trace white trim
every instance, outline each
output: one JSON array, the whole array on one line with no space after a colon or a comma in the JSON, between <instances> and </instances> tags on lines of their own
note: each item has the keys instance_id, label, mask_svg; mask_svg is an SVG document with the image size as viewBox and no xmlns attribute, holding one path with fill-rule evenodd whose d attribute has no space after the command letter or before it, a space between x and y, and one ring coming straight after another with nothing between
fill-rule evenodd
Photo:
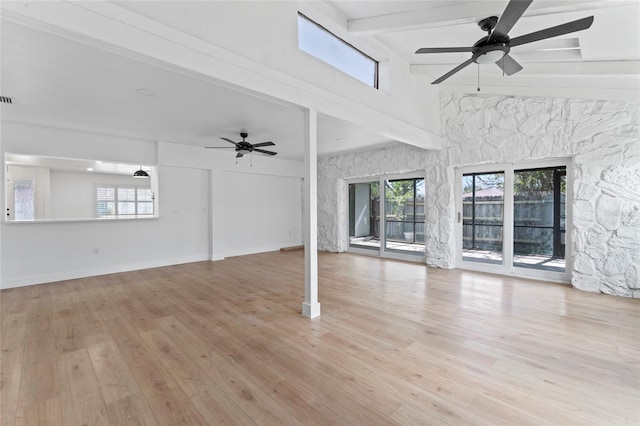
<instances>
[{"instance_id":1,"label":"white trim","mask_svg":"<svg viewBox=\"0 0 640 426\"><path fill-rule=\"evenodd\" d=\"M347 184L358 183L367 183L379 181L381 183L382 183L381 179L384 180L414 179L421 178L426 180L426 169L420 169L414 171L401 173L381 174L374 174L369 176L355 177L347 178L343 179Z\"/></svg>"},{"instance_id":2,"label":"white trim","mask_svg":"<svg viewBox=\"0 0 640 426\"><path fill-rule=\"evenodd\" d=\"M357 254L366 255L376 257L380 257L380 251L379 247L368 249L352 246L347 246L347 252Z\"/></svg>"},{"instance_id":3,"label":"white trim","mask_svg":"<svg viewBox=\"0 0 640 426\"><path fill-rule=\"evenodd\" d=\"M158 215L141 215L137 216L133 215L128 215L124 216L119 216L96 218L79 218L57 219L41 219L18 221L13 220L4 222L8 225L35 224L67 223L84 222L105 222L141 220L155 220L161 217Z\"/></svg>"},{"instance_id":4,"label":"white trim","mask_svg":"<svg viewBox=\"0 0 640 426\"><path fill-rule=\"evenodd\" d=\"M318 297L318 201L317 193L318 179L317 143L318 139L318 110L310 109L304 112L304 181L303 185L304 197L303 231L304 237L304 285L305 291L302 309L303 315L309 318L320 315L320 309Z\"/></svg>"},{"instance_id":5,"label":"white trim","mask_svg":"<svg viewBox=\"0 0 640 426\"><path fill-rule=\"evenodd\" d=\"M209 261L211 257L207 254L196 255L156 260L116 265L105 267L84 269L43 274L17 277L8 279L4 279L0 285L0 289L6 289L33 285L50 283L60 281L90 277L109 274L133 271L174 265L204 261Z\"/></svg>"},{"instance_id":6,"label":"white trim","mask_svg":"<svg viewBox=\"0 0 640 426\"><path fill-rule=\"evenodd\" d=\"M514 251L513 247L514 231L513 227L514 219L514 196L513 185L514 181L513 176L513 168L509 174L505 169L504 180L503 205L503 245L502 249L503 257L503 266L507 274L513 273L512 267Z\"/></svg>"},{"instance_id":7,"label":"white trim","mask_svg":"<svg viewBox=\"0 0 640 426\"><path fill-rule=\"evenodd\" d=\"M282 247L289 247L296 244L289 241L276 244L271 244L264 246L248 248L249 249L225 250L224 257L220 258L212 259L213 260L223 260L226 258L240 256L269 252L279 251Z\"/></svg>"},{"instance_id":8,"label":"white trim","mask_svg":"<svg viewBox=\"0 0 640 426\"><path fill-rule=\"evenodd\" d=\"M414 255L401 253L394 251L385 250L382 257L392 259L419 263L426 264L426 252L415 252L418 253L422 253L419 255Z\"/></svg>"},{"instance_id":9,"label":"white trim","mask_svg":"<svg viewBox=\"0 0 640 426\"><path fill-rule=\"evenodd\" d=\"M302 307L302 315L307 318L312 319L316 318L316 317L320 316L321 310L321 304L319 303L311 303L303 302Z\"/></svg>"},{"instance_id":10,"label":"white trim","mask_svg":"<svg viewBox=\"0 0 640 426\"><path fill-rule=\"evenodd\" d=\"M381 257L386 257L386 243L387 245L386 236L386 193L384 183L386 179L386 176L379 176L379 200L380 204L379 208L380 214L379 228L380 238L380 246L379 251Z\"/></svg>"},{"instance_id":11,"label":"white trim","mask_svg":"<svg viewBox=\"0 0 640 426\"><path fill-rule=\"evenodd\" d=\"M378 181L379 181L379 175L371 175L373 176L363 177L353 178L343 179L347 186L350 184L365 183L372 183Z\"/></svg>"}]
</instances>

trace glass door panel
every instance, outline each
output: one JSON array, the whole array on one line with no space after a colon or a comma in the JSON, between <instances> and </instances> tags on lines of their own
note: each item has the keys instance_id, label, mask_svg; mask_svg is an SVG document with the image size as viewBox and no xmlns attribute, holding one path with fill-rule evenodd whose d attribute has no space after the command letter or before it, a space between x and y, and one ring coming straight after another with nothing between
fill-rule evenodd
<instances>
[{"instance_id":1,"label":"glass door panel","mask_svg":"<svg viewBox=\"0 0 640 426\"><path fill-rule=\"evenodd\" d=\"M565 239L566 199L566 167L557 167L521 170L514 170L514 215L513 266L561 272L565 272Z\"/></svg>"},{"instance_id":2,"label":"glass door panel","mask_svg":"<svg viewBox=\"0 0 640 426\"><path fill-rule=\"evenodd\" d=\"M462 257L464 261L469 261L496 264L503 264L503 233L504 211L504 172L491 172L489 173L477 173L463 174L462 179L462 246L463 250Z\"/></svg>"},{"instance_id":3,"label":"glass door panel","mask_svg":"<svg viewBox=\"0 0 640 426\"><path fill-rule=\"evenodd\" d=\"M13 183L13 187L11 192L12 198L12 203L8 204L8 208L7 215L13 214L13 220L18 221L29 221L35 219L35 181L29 180L15 180ZM13 208L12 212L8 209Z\"/></svg>"},{"instance_id":4,"label":"glass door panel","mask_svg":"<svg viewBox=\"0 0 640 426\"><path fill-rule=\"evenodd\" d=\"M393 252L424 256L425 185L424 178L414 179L385 180L385 250Z\"/></svg>"},{"instance_id":5,"label":"glass door panel","mask_svg":"<svg viewBox=\"0 0 640 426\"><path fill-rule=\"evenodd\" d=\"M374 182L360 183L349 184L349 246L359 248L375 250L380 250L380 200L379 181Z\"/></svg>"}]
</instances>

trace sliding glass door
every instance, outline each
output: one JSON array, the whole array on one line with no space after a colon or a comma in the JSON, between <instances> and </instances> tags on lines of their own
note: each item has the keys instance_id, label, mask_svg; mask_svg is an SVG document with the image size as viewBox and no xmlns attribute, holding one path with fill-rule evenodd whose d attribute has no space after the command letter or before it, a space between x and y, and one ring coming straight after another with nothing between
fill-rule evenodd
<instances>
[{"instance_id":1,"label":"sliding glass door","mask_svg":"<svg viewBox=\"0 0 640 426\"><path fill-rule=\"evenodd\" d=\"M349 184L349 246L370 250L380 250L380 200L379 181L374 182L356 183Z\"/></svg>"},{"instance_id":2,"label":"sliding glass door","mask_svg":"<svg viewBox=\"0 0 640 426\"><path fill-rule=\"evenodd\" d=\"M381 176L374 180L356 181L348 184L348 246L350 251L408 260L425 260L425 177L396 176Z\"/></svg>"},{"instance_id":3,"label":"sliding glass door","mask_svg":"<svg viewBox=\"0 0 640 426\"><path fill-rule=\"evenodd\" d=\"M504 211L504 172L492 172L488 173L471 173L462 175L462 235L463 260L468 261L497 264L502 264L503 258L503 233Z\"/></svg>"},{"instance_id":4,"label":"sliding glass door","mask_svg":"<svg viewBox=\"0 0 640 426\"><path fill-rule=\"evenodd\" d=\"M481 167L462 169L458 172L457 218L458 264L465 268L520 275L554 279L565 281L568 277L565 257L569 216L566 202L571 183L567 181L568 163L562 159L523 165L506 164L501 166Z\"/></svg>"},{"instance_id":5,"label":"sliding glass door","mask_svg":"<svg viewBox=\"0 0 640 426\"><path fill-rule=\"evenodd\" d=\"M566 196L566 166L558 167L514 170L514 213L513 266L561 272L565 272Z\"/></svg>"},{"instance_id":6,"label":"sliding glass door","mask_svg":"<svg viewBox=\"0 0 640 426\"><path fill-rule=\"evenodd\" d=\"M385 250L393 252L401 252L412 255L424 255L425 188L425 180L420 178L408 179L385 180Z\"/></svg>"}]
</instances>

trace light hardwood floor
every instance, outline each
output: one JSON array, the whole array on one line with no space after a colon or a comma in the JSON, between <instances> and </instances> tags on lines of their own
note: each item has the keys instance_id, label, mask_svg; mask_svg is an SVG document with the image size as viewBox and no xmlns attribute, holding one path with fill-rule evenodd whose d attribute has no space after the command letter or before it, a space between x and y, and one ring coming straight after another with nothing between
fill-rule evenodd
<instances>
[{"instance_id":1,"label":"light hardwood floor","mask_svg":"<svg viewBox=\"0 0 640 426\"><path fill-rule=\"evenodd\" d=\"M461 271L431 269L421 265L347 254L319 254L321 318L311 321L300 316L303 293L303 251L262 254L34 286L1 291L1 425L241 424L362 425L393 424L640 425L640 301L576 291L567 286Z\"/></svg>"}]
</instances>

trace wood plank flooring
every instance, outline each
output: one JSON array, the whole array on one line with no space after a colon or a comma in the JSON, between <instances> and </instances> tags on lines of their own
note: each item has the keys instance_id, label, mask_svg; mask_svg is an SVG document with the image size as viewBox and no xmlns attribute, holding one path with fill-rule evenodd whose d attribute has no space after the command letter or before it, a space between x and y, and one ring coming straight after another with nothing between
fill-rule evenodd
<instances>
[{"instance_id":1,"label":"wood plank flooring","mask_svg":"<svg viewBox=\"0 0 640 426\"><path fill-rule=\"evenodd\" d=\"M567 286L457 270L430 269L422 265L348 254L319 254L321 318L311 321L300 316L303 295L303 251L283 251L82 279L0 291L1 306L0 407L1 425L278 425L415 425L419 424L554 425L640 425L640 301L582 292Z\"/></svg>"}]
</instances>

